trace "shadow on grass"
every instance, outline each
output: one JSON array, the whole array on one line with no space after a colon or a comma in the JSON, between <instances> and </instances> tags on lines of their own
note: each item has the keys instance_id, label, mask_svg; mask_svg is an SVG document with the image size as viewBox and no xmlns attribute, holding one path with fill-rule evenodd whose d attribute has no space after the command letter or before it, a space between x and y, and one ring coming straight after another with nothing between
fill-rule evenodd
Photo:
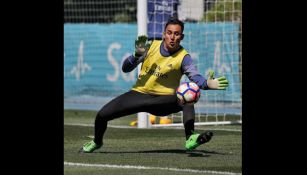
<instances>
[{"instance_id":1,"label":"shadow on grass","mask_svg":"<svg viewBox=\"0 0 307 175\"><path fill-rule=\"evenodd\" d=\"M117 154L134 153L166 153L183 154L187 154L189 158L190 157L208 157L212 154L226 155L223 153L219 153L214 151L198 150L191 150L173 149L166 149L164 150L154 150L136 151L120 151L116 152L112 151L102 151L98 152L98 151L95 153L113 154Z\"/></svg>"}]
</instances>

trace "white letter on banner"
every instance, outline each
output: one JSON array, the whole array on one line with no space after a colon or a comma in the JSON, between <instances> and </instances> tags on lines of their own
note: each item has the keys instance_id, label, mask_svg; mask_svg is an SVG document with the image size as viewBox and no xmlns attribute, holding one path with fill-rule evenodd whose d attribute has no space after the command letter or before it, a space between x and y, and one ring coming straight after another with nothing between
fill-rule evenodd
<instances>
[{"instance_id":1,"label":"white letter on banner","mask_svg":"<svg viewBox=\"0 0 307 175\"><path fill-rule=\"evenodd\" d=\"M121 48L121 45L118 43L113 43L109 46L108 53L108 59L111 64L114 68L115 71L114 75L111 75L107 74L107 78L108 80L113 82L116 81L117 81L119 74L119 66L117 62L116 63L116 59L112 56L112 51L113 49L117 49L117 50Z\"/></svg>"},{"instance_id":2,"label":"white letter on banner","mask_svg":"<svg viewBox=\"0 0 307 175\"><path fill-rule=\"evenodd\" d=\"M217 75L225 75L226 73L231 71L231 68L228 66L227 66L225 58L222 61L221 56L221 50L220 52L221 43L220 41L216 41L215 43L214 58L213 65L213 69L212 67L208 67L208 68L205 73L205 75L209 76L209 71L212 70L214 70L215 71Z\"/></svg>"},{"instance_id":3,"label":"white letter on banner","mask_svg":"<svg viewBox=\"0 0 307 175\"><path fill-rule=\"evenodd\" d=\"M79 81L81 77L80 76L80 75L85 73L85 71L91 71L91 67L86 63L85 64L83 56L84 50L84 43L82 39L80 42L80 44L78 52L77 64L74 66L73 67L70 72L73 75L75 75L77 81Z\"/></svg>"},{"instance_id":4,"label":"white letter on banner","mask_svg":"<svg viewBox=\"0 0 307 175\"><path fill-rule=\"evenodd\" d=\"M220 52L221 43L220 41L216 41L215 44L214 61L214 67L216 71L217 71L219 75L223 75L227 73L228 72L230 72L230 68L231 67L227 66L227 62L224 57L227 57L224 55L221 59L221 50ZM223 61L222 59L223 57Z\"/></svg>"}]
</instances>

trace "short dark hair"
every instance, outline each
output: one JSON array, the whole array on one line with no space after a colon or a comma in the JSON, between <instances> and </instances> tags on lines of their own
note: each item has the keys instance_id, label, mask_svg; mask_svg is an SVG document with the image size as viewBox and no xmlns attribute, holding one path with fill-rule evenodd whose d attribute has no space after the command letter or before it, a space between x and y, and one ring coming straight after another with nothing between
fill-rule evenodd
<instances>
[{"instance_id":1,"label":"short dark hair","mask_svg":"<svg viewBox=\"0 0 307 175\"><path fill-rule=\"evenodd\" d=\"M166 30L167 26L171 24L177 24L181 26L182 32L183 34L184 28L184 23L182 21L175 17L170 17L167 22L165 26L164 30Z\"/></svg>"}]
</instances>

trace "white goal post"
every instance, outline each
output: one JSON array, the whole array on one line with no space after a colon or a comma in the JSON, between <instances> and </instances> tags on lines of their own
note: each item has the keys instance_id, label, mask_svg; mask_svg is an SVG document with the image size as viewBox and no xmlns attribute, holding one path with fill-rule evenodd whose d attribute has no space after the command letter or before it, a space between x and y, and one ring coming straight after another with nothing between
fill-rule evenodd
<instances>
[{"instance_id":1,"label":"white goal post","mask_svg":"<svg viewBox=\"0 0 307 175\"><path fill-rule=\"evenodd\" d=\"M137 0L137 20L138 32L138 36L141 35L147 35L147 0ZM137 114L138 121L137 124L138 128L149 128L150 126L149 115L145 112L141 112ZM140 73L141 65L140 63L138 66L138 74Z\"/></svg>"}]
</instances>

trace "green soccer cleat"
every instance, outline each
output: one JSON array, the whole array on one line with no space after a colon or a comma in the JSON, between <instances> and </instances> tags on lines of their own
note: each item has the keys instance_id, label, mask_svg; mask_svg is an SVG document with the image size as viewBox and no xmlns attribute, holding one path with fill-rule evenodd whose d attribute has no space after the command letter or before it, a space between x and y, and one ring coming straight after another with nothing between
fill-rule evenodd
<instances>
[{"instance_id":1,"label":"green soccer cleat","mask_svg":"<svg viewBox=\"0 0 307 175\"><path fill-rule=\"evenodd\" d=\"M94 142L95 141L91 141L86 143L85 143L81 149L81 152L86 153L91 153L95 150L100 148L102 145L103 144L99 145Z\"/></svg>"},{"instance_id":2,"label":"green soccer cleat","mask_svg":"<svg viewBox=\"0 0 307 175\"><path fill-rule=\"evenodd\" d=\"M186 140L185 148L188 150L192 150L196 148L202 144L203 144L210 141L210 140L213 135L213 133L209 131L205 131L207 132L201 134L195 133L194 133L190 136L188 140Z\"/></svg>"}]
</instances>

